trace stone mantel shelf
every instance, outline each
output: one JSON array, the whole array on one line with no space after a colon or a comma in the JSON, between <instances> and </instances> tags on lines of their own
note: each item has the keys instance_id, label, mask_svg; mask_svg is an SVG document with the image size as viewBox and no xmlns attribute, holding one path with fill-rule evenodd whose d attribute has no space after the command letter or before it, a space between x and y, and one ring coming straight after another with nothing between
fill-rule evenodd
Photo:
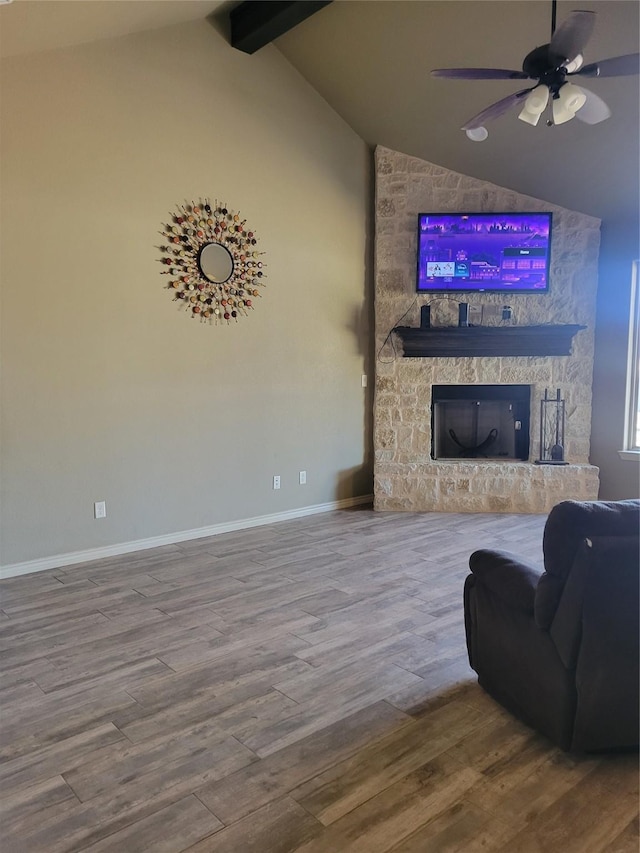
<instances>
[{"instance_id":1,"label":"stone mantel shelf","mask_svg":"<svg viewBox=\"0 0 640 853\"><path fill-rule=\"evenodd\" d=\"M557 356L570 355L573 336L587 327L580 325L562 325L445 327L418 328L399 326L393 330L402 340L405 358L421 358L503 356Z\"/></svg>"}]
</instances>

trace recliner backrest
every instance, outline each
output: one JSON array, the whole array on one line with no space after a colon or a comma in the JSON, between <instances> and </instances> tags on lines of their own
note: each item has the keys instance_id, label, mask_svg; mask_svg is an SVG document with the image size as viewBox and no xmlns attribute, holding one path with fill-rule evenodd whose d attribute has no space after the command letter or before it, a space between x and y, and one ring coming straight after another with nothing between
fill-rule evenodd
<instances>
[{"instance_id":1,"label":"recliner backrest","mask_svg":"<svg viewBox=\"0 0 640 853\"><path fill-rule=\"evenodd\" d=\"M582 611L580 645L576 662L577 705L572 744L573 749L629 748L638 745L640 656L639 652L640 606L639 538L635 536L593 537L585 553L585 578Z\"/></svg>"},{"instance_id":2,"label":"recliner backrest","mask_svg":"<svg viewBox=\"0 0 640 853\"><path fill-rule=\"evenodd\" d=\"M564 501L555 506L550 513L545 526L543 541L543 547L545 571L539 581L535 598L535 619L540 628L549 629L557 609L566 582L579 550L585 539L593 537L637 536L640 530L640 500L627 500L615 502L596 501L590 502Z\"/></svg>"}]
</instances>

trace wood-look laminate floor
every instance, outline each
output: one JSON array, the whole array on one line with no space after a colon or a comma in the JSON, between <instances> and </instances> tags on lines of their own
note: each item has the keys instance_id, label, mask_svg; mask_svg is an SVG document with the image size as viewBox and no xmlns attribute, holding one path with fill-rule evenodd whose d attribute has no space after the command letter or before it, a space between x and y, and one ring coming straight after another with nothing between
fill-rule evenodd
<instances>
[{"instance_id":1,"label":"wood-look laminate floor","mask_svg":"<svg viewBox=\"0 0 640 853\"><path fill-rule=\"evenodd\" d=\"M584 853L638 851L638 773L636 756L574 757L563 753L510 716L481 691L466 660L461 591L470 552L481 546L502 547L539 560L543 516L379 514L356 508L2 581L0 623L3 662L0 675L2 816L0 847L3 853L83 851L102 853L426 853L437 851L525 853Z\"/></svg>"}]
</instances>

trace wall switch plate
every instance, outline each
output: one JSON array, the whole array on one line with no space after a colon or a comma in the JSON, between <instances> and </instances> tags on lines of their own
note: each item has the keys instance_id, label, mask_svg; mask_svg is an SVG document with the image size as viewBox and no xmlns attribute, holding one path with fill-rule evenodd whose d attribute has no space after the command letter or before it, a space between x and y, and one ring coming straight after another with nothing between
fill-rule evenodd
<instances>
[{"instance_id":1,"label":"wall switch plate","mask_svg":"<svg viewBox=\"0 0 640 853\"><path fill-rule=\"evenodd\" d=\"M99 519L106 518L106 502L104 501L94 502L94 518Z\"/></svg>"},{"instance_id":2,"label":"wall switch plate","mask_svg":"<svg viewBox=\"0 0 640 853\"><path fill-rule=\"evenodd\" d=\"M307 476L306 471L300 471L299 474L299 484L302 485L306 484L307 480Z\"/></svg>"},{"instance_id":3,"label":"wall switch plate","mask_svg":"<svg viewBox=\"0 0 640 853\"><path fill-rule=\"evenodd\" d=\"M368 379L366 374L362 374L361 379L361 384L362 388L366 388L367 387Z\"/></svg>"},{"instance_id":4,"label":"wall switch plate","mask_svg":"<svg viewBox=\"0 0 640 853\"><path fill-rule=\"evenodd\" d=\"M273 490L277 490L281 488L281 479L279 475L274 475L273 480Z\"/></svg>"}]
</instances>

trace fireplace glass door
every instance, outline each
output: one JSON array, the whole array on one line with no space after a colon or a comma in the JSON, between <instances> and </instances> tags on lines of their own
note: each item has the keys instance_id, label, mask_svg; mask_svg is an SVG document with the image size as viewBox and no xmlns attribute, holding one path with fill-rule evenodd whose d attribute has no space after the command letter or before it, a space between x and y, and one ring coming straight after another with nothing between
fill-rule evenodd
<instances>
[{"instance_id":1,"label":"fireplace glass door","mask_svg":"<svg viewBox=\"0 0 640 853\"><path fill-rule=\"evenodd\" d=\"M432 386L432 459L527 460L529 453L529 427L530 385L452 385L448 386Z\"/></svg>"}]
</instances>

